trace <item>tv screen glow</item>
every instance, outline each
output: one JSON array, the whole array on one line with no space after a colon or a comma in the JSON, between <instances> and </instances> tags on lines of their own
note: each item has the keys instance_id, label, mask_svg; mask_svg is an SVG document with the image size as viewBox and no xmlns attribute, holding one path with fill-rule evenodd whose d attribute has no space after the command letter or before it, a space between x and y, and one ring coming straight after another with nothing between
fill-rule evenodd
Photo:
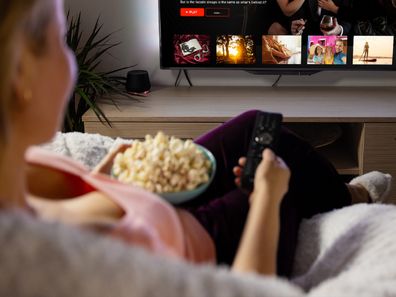
<instances>
[{"instance_id":1,"label":"tv screen glow","mask_svg":"<svg viewBox=\"0 0 396 297\"><path fill-rule=\"evenodd\" d=\"M203 69L288 70L318 70L396 70L395 36L396 32L396 0L245 0L159 0L160 17L161 47L161 68L192 69L196 68Z\"/></svg>"}]
</instances>

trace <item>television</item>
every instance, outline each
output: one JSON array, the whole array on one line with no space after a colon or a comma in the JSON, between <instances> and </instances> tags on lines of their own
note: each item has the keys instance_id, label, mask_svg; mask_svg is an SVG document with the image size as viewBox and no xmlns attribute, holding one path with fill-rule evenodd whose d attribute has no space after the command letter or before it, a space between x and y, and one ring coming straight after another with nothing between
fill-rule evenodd
<instances>
[{"instance_id":1,"label":"television","mask_svg":"<svg viewBox=\"0 0 396 297\"><path fill-rule=\"evenodd\" d=\"M396 32L396 0L159 0L160 26L160 60L162 69L238 69L261 73L313 73L325 70L396 70L395 36Z\"/></svg>"}]
</instances>

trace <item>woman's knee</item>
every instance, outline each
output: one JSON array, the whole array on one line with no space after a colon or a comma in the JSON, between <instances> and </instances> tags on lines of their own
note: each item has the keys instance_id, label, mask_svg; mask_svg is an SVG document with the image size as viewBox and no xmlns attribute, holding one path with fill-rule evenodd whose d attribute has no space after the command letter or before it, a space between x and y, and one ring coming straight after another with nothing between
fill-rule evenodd
<instances>
[{"instance_id":1,"label":"woman's knee","mask_svg":"<svg viewBox=\"0 0 396 297\"><path fill-rule=\"evenodd\" d=\"M279 140L277 153L280 157L284 159L288 166L293 166L294 168L295 164L300 164L306 157L308 155L314 150L312 146L305 140L286 127L282 126L281 133Z\"/></svg>"},{"instance_id":2,"label":"woman's knee","mask_svg":"<svg viewBox=\"0 0 396 297\"><path fill-rule=\"evenodd\" d=\"M268 30L268 35L284 35L288 34L288 32L280 23L276 22L273 22Z\"/></svg>"},{"instance_id":3,"label":"woman's knee","mask_svg":"<svg viewBox=\"0 0 396 297\"><path fill-rule=\"evenodd\" d=\"M255 122L256 116L260 111L261 110L257 110L253 109L252 110L248 110L234 117L225 123L226 126L232 125L233 126L238 126L239 128L246 129L253 129L253 126Z\"/></svg>"},{"instance_id":4,"label":"woman's knee","mask_svg":"<svg viewBox=\"0 0 396 297\"><path fill-rule=\"evenodd\" d=\"M255 119L257 114L261 111L257 109L250 109L252 110L248 110L236 116L236 118L253 118Z\"/></svg>"}]
</instances>

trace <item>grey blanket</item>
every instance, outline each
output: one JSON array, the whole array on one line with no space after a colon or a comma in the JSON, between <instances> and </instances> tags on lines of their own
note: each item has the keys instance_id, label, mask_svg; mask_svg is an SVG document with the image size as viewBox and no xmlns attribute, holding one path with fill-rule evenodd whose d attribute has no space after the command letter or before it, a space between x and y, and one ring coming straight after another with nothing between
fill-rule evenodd
<instances>
[{"instance_id":1,"label":"grey blanket","mask_svg":"<svg viewBox=\"0 0 396 297\"><path fill-rule=\"evenodd\" d=\"M116 241L61 225L44 223L19 212L0 212L0 296L5 297L142 297L176 297L180 296L197 297L222 296L226 297L281 296L301 296L301 290L283 280L272 278L262 278L255 276L239 276L231 273L226 269L216 269L211 266L191 266L183 262L156 257L138 248L128 246Z\"/></svg>"}]
</instances>

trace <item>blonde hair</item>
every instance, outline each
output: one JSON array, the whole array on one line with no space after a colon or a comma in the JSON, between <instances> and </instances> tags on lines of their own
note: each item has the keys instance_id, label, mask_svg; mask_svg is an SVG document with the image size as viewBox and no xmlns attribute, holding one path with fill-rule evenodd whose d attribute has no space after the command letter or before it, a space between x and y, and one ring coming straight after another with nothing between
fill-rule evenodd
<instances>
[{"instance_id":1,"label":"blonde hair","mask_svg":"<svg viewBox=\"0 0 396 297\"><path fill-rule=\"evenodd\" d=\"M0 0L0 63L1 67L0 76L0 152L6 143L8 138L9 120L9 115L13 100L13 96L11 85L11 80L15 72L17 67L16 63L22 39L24 39L34 54L41 55L45 51L47 26L50 22L52 17L50 8L53 0Z\"/></svg>"}]
</instances>

